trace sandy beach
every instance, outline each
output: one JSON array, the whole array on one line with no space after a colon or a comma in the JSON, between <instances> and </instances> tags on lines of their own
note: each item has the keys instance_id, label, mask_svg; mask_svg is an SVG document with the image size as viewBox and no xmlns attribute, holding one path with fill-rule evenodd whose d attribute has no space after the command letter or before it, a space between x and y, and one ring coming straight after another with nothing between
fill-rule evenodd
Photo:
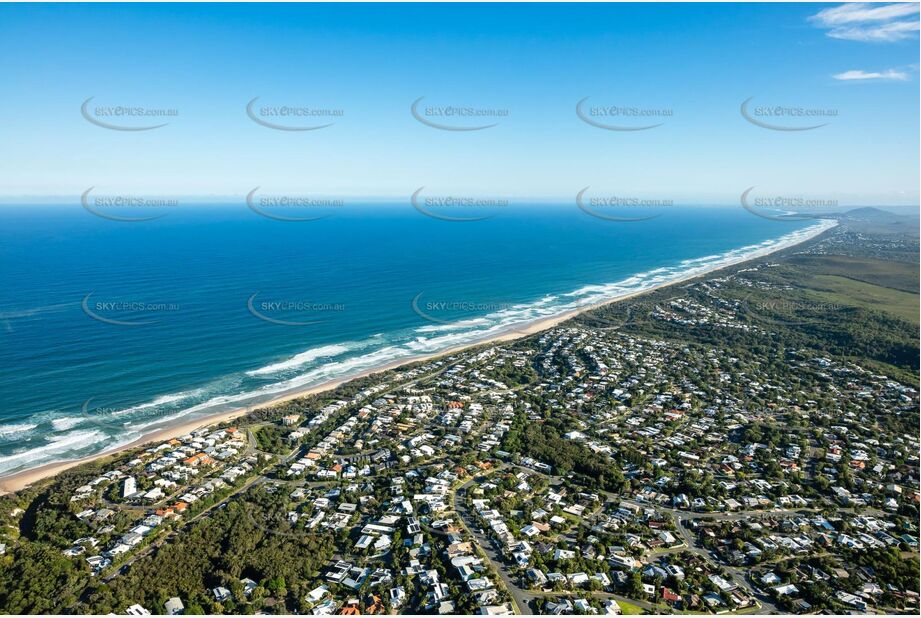
<instances>
[{"instance_id":1,"label":"sandy beach","mask_svg":"<svg viewBox=\"0 0 921 618\"><path fill-rule=\"evenodd\" d=\"M534 334L554 327L582 313L711 274L720 270L782 251L803 243L833 228L838 222L790 240L738 258L717 264L705 270L695 272L637 291L585 306L554 316L513 327L493 336L429 354L401 358L390 363L284 395L254 406L244 406L232 411L200 417L153 431L131 442L82 458L50 463L26 470L13 473L0 479L0 495L20 490L67 469L147 444L160 442L183 435L200 428L232 420L245 415L255 409L269 407L288 401L332 390L352 380L387 371L404 365L451 355L463 350L493 342L503 342Z\"/></svg>"}]
</instances>

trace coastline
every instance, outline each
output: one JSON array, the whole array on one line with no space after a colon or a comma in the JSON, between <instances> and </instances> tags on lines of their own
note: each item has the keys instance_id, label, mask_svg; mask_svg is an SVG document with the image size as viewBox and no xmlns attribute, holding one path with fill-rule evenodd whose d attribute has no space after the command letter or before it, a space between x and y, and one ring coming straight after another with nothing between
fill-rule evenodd
<instances>
[{"instance_id":1,"label":"coastline","mask_svg":"<svg viewBox=\"0 0 921 618\"><path fill-rule=\"evenodd\" d=\"M505 342L528 336L554 327L585 312L633 298L670 286L709 275L720 270L764 257L799 245L813 239L837 226L839 222L832 220L834 224L815 231L715 265L702 271L694 272L632 292L564 312L560 314L511 327L494 335L435 352L405 357L351 375L338 378L310 387L290 392L257 405L244 406L232 411L203 416L150 432L130 442L80 458L47 463L33 468L22 470L0 478L0 495L16 492L71 468L148 444L163 441L186 434L201 428L229 421L244 416L255 409L271 407L284 402L329 391L351 381L394 369L405 365L451 355L464 350L490 343Z\"/></svg>"}]
</instances>

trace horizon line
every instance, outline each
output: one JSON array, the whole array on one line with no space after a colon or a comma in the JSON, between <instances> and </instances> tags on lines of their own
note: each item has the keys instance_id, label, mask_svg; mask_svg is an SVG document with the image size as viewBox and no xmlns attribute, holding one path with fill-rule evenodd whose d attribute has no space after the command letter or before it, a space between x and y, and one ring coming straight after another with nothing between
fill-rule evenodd
<instances>
[{"instance_id":1,"label":"horizon line","mask_svg":"<svg viewBox=\"0 0 921 618\"><path fill-rule=\"evenodd\" d=\"M0 207L21 206L81 206L81 195L0 195ZM562 205L576 202L576 195L546 197L499 195L461 195L448 191L444 195L469 199L498 199L509 202L501 207L537 205ZM146 196L167 199L186 200L191 204L206 206L231 206L235 204L222 201L246 203L246 193L235 195L161 194ZM380 196L358 195L338 195L316 194L311 199L331 199L357 201L364 200L369 203L385 205L404 205L411 202L411 194ZM739 206L739 195L704 201L697 198L687 201L676 199L668 199L669 204L656 204L661 208L668 208L678 206ZM921 208L921 197L917 202L899 203L859 200L849 203L843 203L839 200L832 208L888 207L893 208ZM660 194L655 196L640 194L620 196L625 199L648 200L664 200ZM800 199L810 199L811 193L794 196ZM614 192L598 191L599 196L611 196ZM497 206L483 205L470 208L494 208ZM336 208L346 207L350 204L329 205ZM636 204L637 207L647 207L651 205ZM267 193L276 196L283 193ZM770 195L782 194L784 192L776 192ZM164 206L173 208L178 205ZM129 192L112 192L125 194ZM307 196L293 193L291 195Z\"/></svg>"}]
</instances>

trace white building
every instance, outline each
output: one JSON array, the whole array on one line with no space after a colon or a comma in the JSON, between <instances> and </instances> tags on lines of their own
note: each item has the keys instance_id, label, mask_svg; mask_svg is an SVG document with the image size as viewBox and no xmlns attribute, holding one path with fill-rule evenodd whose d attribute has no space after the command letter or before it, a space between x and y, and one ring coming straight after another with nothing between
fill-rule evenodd
<instances>
[{"instance_id":1,"label":"white building","mask_svg":"<svg viewBox=\"0 0 921 618\"><path fill-rule=\"evenodd\" d=\"M127 498L137 492L136 478L132 477L127 477L124 482L122 496L123 498Z\"/></svg>"}]
</instances>

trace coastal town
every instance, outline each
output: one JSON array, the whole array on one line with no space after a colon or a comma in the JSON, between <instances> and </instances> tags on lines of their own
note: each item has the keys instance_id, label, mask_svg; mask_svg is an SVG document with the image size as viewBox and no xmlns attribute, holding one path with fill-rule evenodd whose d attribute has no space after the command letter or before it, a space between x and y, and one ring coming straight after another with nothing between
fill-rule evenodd
<instances>
[{"instance_id":1,"label":"coastal town","mask_svg":"<svg viewBox=\"0 0 921 618\"><path fill-rule=\"evenodd\" d=\"M835 354L789 335L803 324L772 315L751 293L781 295L791 287L782 274L789 264L838 252L850 232L845 228L810 245L809 251L765 258L635 300L615 313L593 312L530 337L482 346L375 375L319 395L287 402L61 474L51 490L3 497L0 561L12 573L18 552L53 551L56 610L137 615L194 613L425 614L858 613L914 613L918 612L919 393L914 383L854 354ZM33 592L8 589L0 594L4 608L17 611ZM220 545L206 550L194 544L212 536Z\"/></svg>"},{"instance_id":2,"label":"coastal town","mask_svg":"<svg viewBox=\"0 0 921 618\"><path fill-rule=\"evenodd\" d=\"M0 0L0 73L3 77L0 165L0 617L515 616L899 617L921 614L921 1L487 0L81 1Z\"/></svg>"}]
</instances>

